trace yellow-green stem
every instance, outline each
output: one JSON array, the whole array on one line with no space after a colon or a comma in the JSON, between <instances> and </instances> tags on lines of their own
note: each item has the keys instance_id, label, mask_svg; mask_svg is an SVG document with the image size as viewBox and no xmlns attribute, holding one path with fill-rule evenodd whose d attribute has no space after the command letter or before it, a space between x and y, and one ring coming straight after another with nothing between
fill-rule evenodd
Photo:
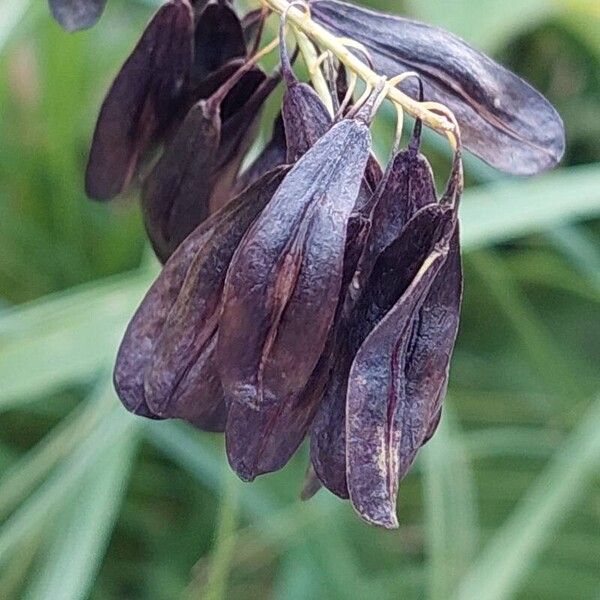
<instances>
[{"instance_id":1,"label":"yellow-green stem","mask_svg":"<svg viewBox=\"0 0 600 600\"><path fill-rule=\"evenodd\" d=\"M298 42L299 49L303 56L307 66L311 80L316 91L323 101L331 116L333 116L333 104L328 86L318 62L318 56L315 48L313 44L303 31L294 26L294 33Z\"/></svg>"},{"instance_id":2,"label":"yellow-green stem","mask_svg":"<svg viewBox=\"0 0 600 600\"><path fill-rule=\"evenodd\" d=\"M374 89L381 80L381 76L375 72L364 62L349 50L339 38L311 19L309 14L294 6L287 0L260 0L262 4L280 14L286 14L289 21L296 29L302 32L322 48L329 50L349 69L356 74L368 85ZM455 133L455 125L444 116L429 110L416 100L405 94L396 88L389 86L386 95L393 102L400 106L413 117L421 119L425 125L445 135Z\"/></svg>"}]
</instances>

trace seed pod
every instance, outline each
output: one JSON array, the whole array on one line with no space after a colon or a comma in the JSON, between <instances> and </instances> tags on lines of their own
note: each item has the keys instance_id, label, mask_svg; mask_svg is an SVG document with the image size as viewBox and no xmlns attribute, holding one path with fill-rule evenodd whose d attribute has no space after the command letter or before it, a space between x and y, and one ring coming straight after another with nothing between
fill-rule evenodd
<instances>
[{"instance_id":1,"label":"seed pod","mask_svg":"<svg viewBox=\"0 0 600 600\"><path fill-rule=\"evenodd\" d=\"M451 207L431 204L417 212L398 237L377 260L362 295L351 313L340 325L335 347L335 359L325 393L311 429L311 461L322 483L335 494L343 498L349 497L346 482L346 460L345 415L348 378L352 362L361 345L373 329L394 305L406 290L444 231L453 220L453 212Z\"/></svg>"},{"instance_id":2,"label":"seed pod","mask_svg":"<svg viewBox=\"0 0 600 600\"><path fill-rule=\"evenodd\" d=\"M294 164L330 129L333 123L332 118L323 102L313 88L307 84L299 81L295 75L287 49L285 41L284 20L282 19L280 30L281 69L285 87L282 105L282 116L286 135L287 147L287 164Z\"/></svg>"},{"instance_id":3,"label":"seed pod","mask_svg":"<svg viewBox=\"0 0 600 600\"><path fill-rule=\"evenodd\" d=\"M128 184L136 172L140 159L177 111L181 90L191 66L193 55L193 16L191 6L187 0L171 0L160 8L145 30L140 40L114 81L103 103L94 134L86 174L86 192L89 197L100 200L108 200L119 194Z\"/></svg>"},{"instance_id":4,"label":"seed pod","mask_svg":"<svg viewBox=\"0 0 600 600\"><path fill-rule=\"evenodd\" d=\"M128 327L118 353L114 375L115 387L120 398L127 409L134 413L149 417L159 418L148 406L144 389L144 380L168 316L176 302L191 265L195 259L212 241L217 230L223 230L223 223L231 223L236 214L243 213L242 207L255 205L265 186L269 184L271 176L267 176L235 199L225 208L198 227L179 247L170 259L138 308Z\"/></svg>"},{"instance_id":5,"label":"seed pod","mask_svg":"<svg viewBox=\"0 0 600 600\"><path fill-rule=\"evenodd\" d=\"M295 397L303 390L325 345L337 305L341 284L347 221L357 196L368 156L370 140L368 128L361 120L345 120L336 125L311 148L290 171L269 205L246 234L236 253L229 269L224 290L223 311L219 327L218 360L222 382L228 402L238 404L250 411L262 411ZM239 427L229 418L227 429L228 451L231 465L244 479L252 479L256 474L257 457L248 453L234 454L234 434Z\"/></svg>"},{"instance_id":6,"label":"seed pod","mask_svg":"<svg viewBox=\"0 0 600 600\"><path fill-rule=\"evenodd\" d=\"M406 388L404 369L414 319L448 253L448 239L444 245L438 245L426 259L404 294L369 335L358 351L350 371L347 396L346 442L348 488L351 501L358 512L368 522L388 528L397 527L396 504L399 476L403 475L405 448L422 442L421 432L427 425Z\"/></svg>"},{"instance_id":7,"label":"seed pod","mask_svg":"<svg viewBox=\"0 0 600 600\"><path fill-rule=\"evenodd\" d=\"M195 56L190 75L192 85L196 82L200 82L228 62L237 58L244 58L247 54L243 28L240 20L235 12L227 2L220 1L216 3L209 3L202 11L197 23L194 36L195 44Z\"/></svg>"},{"instance_id":8,"label":"seed pod","mask_svg":"<svg viewBox=\"0 0 600 600\"><path fill-rule=\"evenodd\" d=\"M198 102L190 111L173 139L166 146L162 156L144 182L142 193L142 203L147 231L159 258L164 262L190 232L223 204L224 200L214 201L215 195L221 195L228 200L242 159L248 147L259 112L260 107L277 82L272 78L266 79L263 73L255 67L244 73L233 75L240 80L228 93L229 81L209 99Z\"/></svg>"},{"instance_id":9,"label":"seed pod","mask_svg":"<svg viewBox=\"0 0 600 600\"><path fill-rule=\"evenodd\" d=\"M265 176L256 184L248 189L234 201L236 206L221 217L212 229L212 235L197 252L189 267L177 298L165 321L145 377L145 398L152 412L159 416L176 416L186 418L200 407L210 408L212 402L220 397L222 405L222 390L218 395L214 394L218 380L213 361L223 285L229 263L242 237L273 196L288 170L285 166ZM208 394L204 391L207 381L201 377L211 374L208 378L213 394Z\"/></svg>"},{"instance_id":10,"label":"seed pod","mask_svg":"<svg viewBox=\"0 0 600 600\"><path fill-rule=\"evenodd\" d=\"M406 389L411 405L411 410L419 415L423 429L415 430L409 439L413 443L404 445L401 452L400 475L401 480L414 460L419 447L426 443L434 433L440 420L442 404L445 396L448 381L449 365L458 331L462 298L462 276L458 224L449 244L448 256L437 275L414 323L412 337L405 363Z\"/></svg>"},{"instance_id":11,"label":"seed pod","mask_svg":"<svg viewBox=\"0 0 600 600\"><path fill-rule=\"evenodd\" d=\"M412 216L420 209L427 205L437 203L437 198L432 170L426 158L419 152L421 127L418 122L408 148L397 152L388 166L365 210L366 213L372 207L367 237L350 293L353 298L360 294L362 289L369 277L374 264L381 253L397 238Z\"/></svg>"},{"instance_id":12,"label":"seed pod","mask_svg":"<svg viewBox=\"0 0 600 600\"><path fill-rule=\"evenodd\" d=\"M49 0L49 5L53 16L59 23L62 27L68 31L75 31L88 28L94 25L100 17L105 7L107 0Z\"/></svg>"},{"instance_id":13,"label":"seed pod","mask_svg":"<svg viewBox=\"0 0 600 600\"><path fill-rule=\"evenodd\" d=\"M417 71L423 82L425 98L445 104L454 113L460 125L464 146L498 169L514 174L529 175L552 167L558 163L564 152L564 128L560 117L545 98L520 78L469 46L457 37L440 29L407 19L380 13L336 0L317 0L311 3L311 14L315 20L337 35L353 38L368 49L376 71L391 77L403 71ZM410 94L416 97L417 84L408 79L403 85Z\"/></svg>"}]
</instances>

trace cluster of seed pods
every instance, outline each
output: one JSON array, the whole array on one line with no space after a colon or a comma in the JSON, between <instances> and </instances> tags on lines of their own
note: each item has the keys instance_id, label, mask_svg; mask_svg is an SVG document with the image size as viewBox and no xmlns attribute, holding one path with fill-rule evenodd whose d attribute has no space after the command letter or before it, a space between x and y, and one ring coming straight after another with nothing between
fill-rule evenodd
<instances>
[{"instance_id":1,"label":"cluster of seed pods","mask_svg":"<svg viewBox=\"0 0 600 600\"><path fill-rule=\"evenodd\" d=\"M117 357L114 380L120 398L129 411L154 419L182 418L202 430L224 432L230 465L245 481L282 468L308 437L311 465L304 495L309 496L322 486L350 501L365 521L388 528L397 527L396 500L399 485L421 449L439 424L459 321L462 291L458 212L463 179L460 143L444 193L438 198L431 168L420 150L421 124L418 120L407 149L396 150L383 171L372 154L370 124L383 95L378 88L366 99L345 108L346 86L343 68L329 83L339 113L333 117L312 86L297 79L287 52L283 24L280 33L281 65L269 76L258 65L255 57L267 12L258 10L240 19L227 0L170 0L157 12L115 80L102 106L92 144L86 179L88 195L99 200L110 199L141 179L141 204L149 237L164 267L129 324ZM467 147L494 164L512 172L533 172L553 165L563 152L562 123L548 102L524 82L447 33L414 22L375 13L335 0L311 3L313 17L334 32L361 42L382 74L412 69L420 75L419 95L453 107ZM285 91L270 141L248 167L240 168L256 135L261 106L281 82Z\"/></svg>"}]
</instances>

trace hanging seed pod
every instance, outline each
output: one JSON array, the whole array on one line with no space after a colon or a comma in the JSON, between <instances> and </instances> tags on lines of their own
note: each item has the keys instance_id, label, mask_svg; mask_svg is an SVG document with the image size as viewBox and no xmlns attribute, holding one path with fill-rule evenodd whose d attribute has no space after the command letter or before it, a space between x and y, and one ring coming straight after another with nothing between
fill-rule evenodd
<instances>
[{"instance_id":1,"label":"hanging seed pod","mask_svg":"<svg viewBox=\"0 0 600 600\"><path fill-rule=\"evenodd\" d=\"M370 53L375 71L390 77L404 71L416 71L422 78L426 98L442 103L454 113L460 126L465 147L493 166L506 172L523 175L533 174L555 166L563 155L565 142L563 125L559 115L545 98L524 81L450 33L415 21L373 11L337 0L315 0L311 5L311 14L315 20L337 35L351 38L365 46ZM407 92L416 97L417 83L406 81Z\"/></svg>"},{"instance_id":2,"label":"hanging seed pod","mask_svg":"<svg viewBox=\"0 0 600 600\"><path fill-rule=\"evenodd\" d=\"M392 158L365 210L370 213L368 229L364 246L350 292L352 298L357 297L369 277L374 264L381 252L397 238L412 216L420 209L427 205L437 203L437 198L432 169L426 158L420 153L421 123L417 121L412 138L407 149L398 151Z\"/></svg>"},{"instance_id":3,"label":"hanging seed pod","mask_svg":"<svg viewBox=\"0 0 600 600\"><path fill-rule=\"evenodd\" d=\"M146 401L153 413L159 416L176 416L192 420L188 417L199 409L209 409L218 399L218 406L223 405L223 395L220 386L213 362L223 285L230 261L243 235L271 199L287 172L287 167L282 167L265 176L235 200L235 207L217 220L210 237L197 252L189 267L177 298L165 321L146 373L144 389ZM205 390L208 383L212 388Z\"/></svg>"},{"instance_id":4,"label":"hanging seed pod","mask_svg":"<svg viewBox=\"0 0 600 600\"><path fill-rule=\"evenodd\" d=\"M194 36L195 56L190 75L191 85L198 83L230 61L237 58L245 58L247 53L244 33L241 21L228 2L219 1L209 3L201 12L196 25Z\"/></svg>"},{"instance_id":5,"label":"hanging seed pod","mask_svg":"<svg viewBox=\"0 0 600 600\"><path fill-rule=\"evenodd\" d=\"M348 377L352 362L360 346L373 328L402 295L415 275L416 271L430 253L439 236L453 217L452 208L435 203L426 206L415 214L398 237L377 260L357 302L349 315L342 320L335 345L335 359L324 396L311 430L311 459L316 472L325 486L340 497L347 499L345 422L346 398Z\"/></svg>"},{"instance_id":6,"label":"hanging seed pod","mask_svg":"<svg viewBox=\"0 0 600 600\"><path fill-rule=\"evenodd\" d=\"M97 22L104 10L107 0L49 0L49 5L53 16L64 29L71 32L91 27Z\"/></svg>"},{"instance_id":7,"label":"hanging seed pod","mask_svg":"<svg viewBox=\"0 0 600 600\"><path fill-rule=\"evenodd\" d=\"M348 321L343 322L336 349L336 358L322 405L315 419L311 436L311 459L319 478L332 491L345 499L349 495L346 478L352 469L353 456L346 435L350 430L350 419L356 419L356 441L360 427L366 432L375 425L371 422L357 424L360 419L351 413L364 399L364 369L354 389L352 370L359 363L359 354L370 335L377 328L395 342L394 348L401 350L402 360L398 360L398 380L388 381L389 389L405 395L406 425L410 427L411 437L405 436L399 457L390 467L393 472L396 464L403 468L388 480L396 483L404 477L418 450L435 428L447 382L448 366L457 332L462 288L456 216L457 201L461 191L461 173L460 158L457 154L446 194L440 204L429 204L416 212L397 239L384 250L375 263L369 280ZM423 298L417 305L406 326L389 316L403 301L418 268L441 248L450 256L441 262L437 271L428 281ZM378 357L360 368L374 368L369 381L383 385L379 369L390 363L389 346L380 344ZM377 411L365 409L365 415L386 414L386 407L398 405L398 399L390 394L380 393ZM362 499L355 502L370 521L380 518L383 526L393 526L395 517L388 511L390 503L386 504L387 520L368 512ZM360 442L377 448L380 441L364 433ZM357 446L356 451L359 463L365 460ZM371 346L371 357L375 356L377 343ZM369 500L377 506L378 493ZM389 477L378 464L380 476ZM406 316L406 303L400 313ZM351 405L351 393L356 403Z\"/></svg>"},{"instance_id":8,"label":"hanging seed pod","mask_svg":"<svg viewBox=\"0 0 600 600\"><path fill-rule=\"evenodd\" d=\"M459 327L463 283L460 250L459 226L457 222L453 234L450 240L448 257L440 269L422 306L413 328L412 340L405 367L408 394L414 407L419 411L423 422L428 426L425 434L420 440L415 436L419 445L404 448L401 480L414 459L419 446L425 444L433 435L440 421L442 404L445 396L448 383L449 367ZM462 188L462 169L460 153L456 153L449 186L442 203L453 208L455 220Z\"/></svg>"},{"instance_id":9,"label":"hanging seed pod","mask_svg":"<svg viewBox=\"0 0 600 600\"><path fill-rule=\"evenodd\" d=\"M302 392L323 350L337 305L341 282L347 221L357 196L368 156L370 141L369 129L363 121L353 119L340 122L316 143L290 171L269 205L244 237L229 268L224 291L223 311L219 328L218 361L227 400L251 411L260 411L278 405ZM256 477L257 457L241 448L242 455L235 454L235 435L242 425L230 416L227 428L228 452L233 468L245 479Z\"/></svg>"},{"instance_id":10,"label":"hanging seed pod","mask_svg":"<svg viewBox=\"0 0 600 600\"><path fill-rule=\"evenodd\" d=\"M137 310L128 327L118 353L114 375L115 387L120 398L127 409L137 414L155 418L159 417L148 405L144 388L145 377L169 315L179 296L190 267L199 255L206 254L205 248L214 245L215 237L219 232L221 241L228 227L235 227L237 218L248 217L248 211L260 210L261 203L265 203L271 193L269 186L273 185L272 176L268 175L246 190L219 213L203 223L180 245L165 266ZM207 384L213 384L212 380L207 380Z\"/></svg>"},{"instance_id":11,"label":"hanging seed pod","mask_svg":"<svg viewBox=\"0 0 600 600\"><path fill-rule=\"evenodd\" d=\"M403 452L407 446L414 445L423 427L422 417L409 394L404 382L404 370L413 323L419 309L448 253L448 239L445 244L439 244L429 255L401 298L369 335L358 351L350 371L347 396L346 443L348 488L351 501L358 512L368 522L388 528L397 527L396 500L400 476L404 474Z\"/></svg>"},{"instance_id":12,"label":"hanging seed pod","mask_svg":"<svg viewBox=\"0 0 600 600\"><path fill-rule=\"evenodd\" d=\"M86 174L86 192L90 198L107 201L122 192L134 176L141 158L177 111L181 90L191 66L193 57L193 16L191 6L187 0L169 0L156 14L147 27L137 45L123 66L112 85L102 106L94 134Z\"/></svg>"},{"instance_id":13,"label":"hanging seed pod","mask_svg":"<svg viewBox=\"0 0 600 600\"><path fill-rule=\"evenodd\" d=\"M190 111L173 139L167 144L161 157L145 181L142 192L142 205L147 231L159 258L164 262L195 227L226 202L222 199L218 202L213 200L218 193L228 200L231 196L233 185L242 159L248 148L262 104L276 84L276 78L266 78L258 68L253 67L243 72L239 71L207 100L201 100Z\"/></svg>"},{"instance_id":14,"label":"hanging seed pod","mask_svg":"<svg viewBox=\"0 0 600 600\"><path fill-rule=\"evenodd\" d=\"M323 102L313 88L307 84L299 81L294 73L285 41L285 20L282 19L279 32L282 77L286 85L282 105L282 115L287 141L287 164L294 164L330 129L333 123L332 118Z\"/></svg>"}]
</instances>

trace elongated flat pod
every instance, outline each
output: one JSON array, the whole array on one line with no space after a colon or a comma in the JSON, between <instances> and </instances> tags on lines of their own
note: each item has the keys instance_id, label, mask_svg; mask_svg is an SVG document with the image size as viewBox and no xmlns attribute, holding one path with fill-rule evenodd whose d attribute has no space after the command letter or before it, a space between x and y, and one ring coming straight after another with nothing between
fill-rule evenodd
<instances>
[{"instance_id":1,"label":"elongated flat pod","mask_svg":"<svg viewBox=\"0 0 600 600\"><path fill-rule=\"evenodd\" d=\"M360 294L378 257L398 236L412 216L423 207L437 202L437 198L432 170L427 159L418 151L418 144L413 141L408 149L399 151L391 160L370 201L372 208L370 219L370 226L351 291L354 297Z\"/></svg>"},{"instance_id":2,"label":"elongated flat pod","mask_svg":"<svg viewBox=\"0 0 600 600\"><path fill-rule=\"evenodd\" d=\"M219 152L225 135L223 119L232 118L245 106L243 96L249 93L251 98L254 91L260 88L266 77L259 70L251 70L243 75L240 81L223 100L214 103L211 99L199 101L189 112L173 138L166 146L162 155L144 182L142 193L142 205L146 228L156 253L164 263L186 236L211 214L210 200L214 193L215 180L224 174L219 169ZM239 148L239 152L243 157L244 148Z\"/></svg>"},{"instance_id":3,"label":"elongated flat pod","mask_svg":"<svg viewBox=\"0 0 600 600\"><path fill-rule=\"evenodd\" d=\"M181 241L189 233L188 229L203 222L209 216L209 200L212 192L209 179L213 172L216 155L221 135L221 123L218 113L211 110L202 100L191 109L175 136L166 147L164 152L151 172L144 181L141 198L146 230L156 254L161 262L166 262ZM188 219L182 230L177 228L180 222Z\"/></svg>"},{"instance_id":4,"label":"elongated flat pod","mask_svg":"<svg viewBox=\"0 0 600 600\"><path fill-rule=\"evenodd\" d=\"M447 255L448 245L447 240L445 246L437 246L422 264L414 279L399 300L369 335L360 348L353 362L349 375L346 412L346 451L348 488L351 501L359 514L370 523L388 528L397 527L396 506L400 467L403 448L418 442L412 437L419 437L418 448L423 438L419 433L427 428L406 387L404 368L413 321Z\"/></svg>"},{"instance_id":5,"label":"elongated flat pod","mask_svg":"<svg viewBox=\"0 0 600 600\"><path fill-rule=\"evenodd\" d=\"M565 141L563 124L557 112L542 95L517 76L446 31L414 21L373 11L337 0L316 0L310 4L313 18L334 33L360 42L368 49L376 71L391 78L403 71L416 71L421 76L425 98L445 104L454 112L460 126L465 147L495 167L509 173L527 175L551 168L559 162L564 152ZM403 88L416 99L418 86L412 79L402 83Z\"/></svg>"},{"instance_id":6,"label":"elongated flat pod","mask_svg":"<svg viewBox=\"0 0 600 600\"><path fill-rule=\"evenodd\" d=\"M226 2L208 3L202 11L196 25L194 37L195 45L195 56L191 71L192 82L202 80L231 60L237 58L244 58L246 54L246 45L241 21L231 6Z\"/></svg>"},{"instance_id":7,"label":"elongated flat pod","mask_svg":"<svg viewBox=\"0 0 600 600\"><path fill-rule=\"evenodd\" d=\"M201 224L178 248L164 267L144 298L129 324L118 352L114 374L115 387L122 402L129 411L148 417L158 417L150 409L146 401L144 389L145 374L168 315L177 299L190 266L198 253L211 239L217 225L224 219L228 219L230 213L238 210L240 204L251 202L253 197L261 191L264 182L260 181L239 196L220 212Z\"/></svg>"},{"instance_id":8,"label":"elongated flat pod","mask_svg":"<svg viewBox=\"0 0 600 600\"><path fill-rule=\"evenodd\" d=\"M333 122L325 106L317 94L308 84L296 81L287 82L287 87L284 95L282 112L286 134L287 144L287 162L291 164L298 161L331 127Z\"/></svg>"},{"instance_id":9,"label":"elongated flat pod","mask_svg":"<svg viewBox=\"0 0 600 600\"><path fill-rule=\"evenodd\" d=\"M432 204L418 211L396 239L377 260L362 294L349 315L344 315L337 335L333 352L335 359L332 366L328 384L311 428L311 461L320 480L332 492L342 498L348 498L346 479L346 445L345 424L347 384L352 362L359 348L370 333L403 294L443 233L453 221L454 213L450 207Z\"/></svg>"},{"instance_id":10,"label":"elongated flat pod","mask_svg":"<svg viewBox=\"0 0 600 600\"><path fill-rule=\"evenodd\" d=\"M282 76L285 84L285 89L282 102L282 117L286 136L287 148L287 162L294 165L332 126L333 120L321 98L310 85L299 81L294 72L285 41L285 24L282 19L280 30L280 45L281 67Z\"/></svg>"},{"instance_id":11,"label":"elongated flat pod","mask_svg":"<svg viewBox=\"0 0 600 600\"><path fill-rule=\"evenodd\" d=\"M336 309L341 284L347 221L357 196L368 156L370 140L368 129L361 121L347 120L335 126L312 147L290 171L269 205L245 236L234 257L226 279L222 316L219 328L218 361L227 400L261 410L295 396L303 390L323 350ZM251 478L253 465L244 464L244 457L235 457L230 454L232 465L243 477Z\"/></svg>"},{"instance_id":12,"label":"elongated flat pod","mask_svg":"<svg viewBox=\"0 0 600 600\"><path fill-rule=\"evenodd\" d=\"M407 436L402 443L399 470L400 481L405 476L415 457L419 447L431 438L439 423L442 405L447 389L450 361L458 331L462 298L462 272L458 225L450 242L448 257L437 274L415 321L404 368L407 395L410 400L410 411L418 416L412 422L421 426L413 428L413 435Z\"/></svg>"},{"instance_id":13,"label":"elongated flat pod","mask_svg":"<svg viewBox=\"0 0 600 600\"><path fill-rule=\"evenodd\" d=\"M139 160L161 130L167 126L172 114L176 113L183 85L189 72L193 56L193 19L192 10L187 0L169 0L156 14L147 27L137 45L123 66L113 83L104 101L98 118L90 152L86 174L86 191L89 197L100 200L108 200L122 192L127 186L136 172Z\"/></svg>"},{"instance_id":14,"label":"elongated flat pod","mask_svg":"<svg viewBox=\"0 0 600 600\"><path fill-rule=\"evenodd\" d=\"M68 31L74 31L88 28L94 25L100 17L105 7L107 0L49 0L49 4L52 14L62 27Z\"/></svg>"},{"instance_id":15,"label":"elongated flat pod","mask_svg":"<svg viewBox=\"0 0 600 600\"><path fill-rule=\"evenodd\" d=\"M211 223L206 223L183 242L162 270L159 276L147 293L128 326L118 352L113 377L115 388L119 397L128 411L147 417L158 418L147 405L144 390L144 376L165 320L178 295L190 264L196 252L210 237L212 233Z\"/></svg>"},{"instance_id":16,"label":"elongated flat pod","mask_svg":"<svg viewBox=\"0 0 600 600\"><path fill-rule=\"evenodd\" d=\"M165 321L146 374L145 383L145 398L152 412L160 416L180 416L180 411L188 411L191 404L211 402L202 392L204 381L195 379L195 385L191 387L188 377L195 364L201 361L212 360L219 317L222 291L226 273L233 255L242 237L273 196L287 172L287 168L282 167L262 178L257 184L247 189L236 201L236 207L222 217L212 230L211 238L199 249L189 267L177 298Z\"/></svg>"},{"instance_id":17,"label":"elongated flat pod","mask_svg":"<svg viewBox=\"0 0 600 600\"><path fill-rule=\"evenodd\" d=\"M243 97L244 102L237 111L225 119L225 110L221 139L217 156L216 170L213 176L213 193L210 200L210 208L211 212L218 210L232 198L236 180L243 160L254 140L265 101L277 86L280 79L279 74L275 73L263 80L256 88L254 92Z\"/></svg>"}]
</instances>

